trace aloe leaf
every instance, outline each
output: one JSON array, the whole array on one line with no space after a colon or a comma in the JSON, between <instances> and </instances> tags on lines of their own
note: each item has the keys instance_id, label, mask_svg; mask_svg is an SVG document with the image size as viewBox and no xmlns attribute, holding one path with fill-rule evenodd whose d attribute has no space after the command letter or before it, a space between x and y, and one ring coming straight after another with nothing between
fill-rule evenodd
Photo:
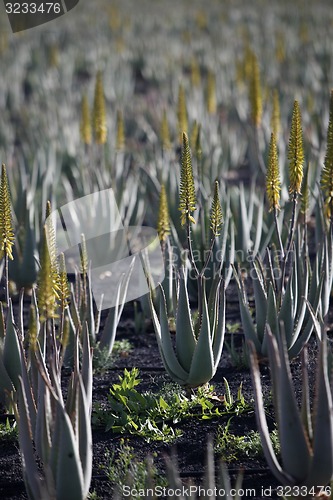
<instances>
[{"instance_id":1,"label":"aloe leaf","mask_svg":"<svg viewBox=\"0 0 333 500\"><path fill-rule=\"evenodd\" d=\"M88 397L84 384L83 379L79 373L78 376L78 437L79 451L83 474L84 482L83 488L84 492L82 498L86 498L88 494L91 481L92 471L92 442L91 421L90 417L91 409L91 401Z\"/></svg>"},{"instance_id":2,"label":"aloe leaf","mask_svg":"<svg viewBox=\"0 0 333 500\"><path fill-rule=\"evenodd\" d=\"M253 343L249 341L249 350L250 364L254 397L256 418L258 430L261 438L261 443L266 460L270 469L279 482L290 485L294 483L293 479L280 465L275 454L270 437L263 400L262 389L260 378L260 371L256 353L256 349ZM277 363L277 356L275 356L275 363Z\"/></svg>"},{"instance_id":3,"label":"aloe leaf","mask_svg":"<svg viewBox=\"0 0 333 500\"><path fill-rule=\"evenodd\" d=\"M90 347L89 334L87 328L88 328L86 323L82 333L83 346L82 359L81 371L82 375L82 379L87 399L90 403L90 411L91 409L92 393L93 379L92 356L91 348Z\"/></svg>"},{"instance_id":4,"label":"aloe leaf","mask_svg":"<svg viewBox=\"0 0 333 500\"><path fill-rule=\"evenodd\" d=\"M313 432L310 402L310 389L308 371L308 361L307 350L306 345L302 352L302 393L301 416L303 425L307 433L309 441L312 441Z\"/></svg>"},{"instance_id":5,"label":"aloe leaf","mask_svg":"<svg viewBox=\"0 0 333 500\"><path fill-rule=\"evenodd\" d=\"M4 365L2 349L0 347L0 402L6 407L8 403L7 393L9 394L15 390L12 382L10 378Z\"/></svg>"},{"instance_id":6,"label":"aloe leaf","mask_svg":"<svg viewBox=\"0 0 333 500\"><path fill-rule=\"evenodd\" d=\"M219 484L219 490L220 490L222 494L219 498L219 500L233 500L233 496L230 494L231 488L231 484L229 475L228 470L224 462L221 459L219 469L220 473L219 475L220 479Z\"/></svg>"},{"instance_id":7,"label":"aloe leaf","mask_svg":"<svg viewBox=\"0 0 333 500\"><path fill-rule=\"evenodd\" d=\"M3 350L3 355L4 365L9 376L16 390L18 389L19 381L19 377L22 373L21 364L21 354L18 336L14 326L12 303L10 299L9 302L8 315L7 320L6 333Z\"/></svg>"},{"instance_id":8,"label":"aloe leaf","mask_svg":"<svg viewBox=\"0 0 333 500\"><path fill-rule=\"evenodd\" d=\"M282 300L282 304L280 310L278 314L278 322L283 321L285 329L286 339L288 348L292 342L292 337L294 329L294 296L292 284L292 279L294 274L294 270L293 268L289 277L286 289Z\"/></svg>"},{"instance_id":9,"label":"aloe leaf","mask_svg":"<svg viewBox=\"0 0 333 500\"><path fill-rule=\"evenodd\" d=\"M263 277L259 273L256 262L252 260L252 270L254 274L252 281L254 293L255 301L256 323L257 335L260 342L264 341L263 340L265 328L267 311L267 298L265 288L264 290Z\"/></svg>"},{"instance_id":10,"label":"aloe leaf","mask_svg":"<svg viewBox=\"0 0 333 500\"><path fill-rule=\"evenodd\" d=\"M120 305L120 301L121 289L124 281L124 277L122 277L119 283L117 290L116 298L116 302L114 307L110 309L100 340L98 345L101 350L106 349L109 357L111 353L113 348L116 335L118 324L118 313Z\"/></svg>"},{"instance_id":11,"label":"aloe leaf","mask_svg":"<svg viewBox=\"0 0 333 500\"><path fill-rule=\"evenodd\" d=\"M210 289L208 301L208 312L210 320L210 327L212 332L214 332L216 323L218 318L219 302L221 282L221 278L218 274L214 279Z\"/></svg>"},{"instance_id":12,"label":"aloe leaf","mask_svg":"<svg viewBox=\"0 0 333 500\"><path fill-rule=\"evenodd\" d=\"M37 403L38 411L36 417L36 425L34 431L34 440L36 445L36 449L39 456L44 464L48 463L51 446L51 432L52 412L50 400L50 395L44 380L39 373L38 401Z\"/></svg>"},{"instance_id":13,"label":"aloe leaf","mask_svg":"<svg viewBox=\"0 0 333 500\"><path fill-rule=\"evenodd\" d=\"M327 355L326 336L324 336L320 346L320 353L318 363L318 368L316 384L316 401L314 411L314 416L313 451L313 455L310 472L307 481L307 485L316 486L325 485L329 483L333 474L333 407L331 390L328 377L327 362Z\"/></svg>"},{"instance_id":14,"label":"aloe leaf","mask_svg":"<svg viewBox=\"0 0 333 500\"><path fill-rule=\"evenodd\" d=\"M215 477L215 467L214 458L213 445L211 437L208 438L207 446L206 467L203 482L203 486L205 490L212 489L212 491L216 490ZM209 499L208 495L206 498Z\"/></svg>"},{"instance_id":15,"label":"aloe leaf","mask_svg":"<svg viewBox=\"0 0 333 500\"><path fill-rule=\"evenodd\" d=\"M244 295L245 293L243 285L238 282L238 290L240 310L243 329L246 340L253 342L255 346L258 353L261 353L261 344L257 335L256 329L255 327Z\"/></svg>"},{"instance_id":16,"label":"aloe leaf","mask_svg":"<svg viewBox=\"0 0 333 500\"><path fill-rule=\"evenodd\" d=\"M2 342L4 340L5 336L5 321L3 311L3 305L1 301L0 304L0 342Z\"/></svg>"},{"instance_id":17,"label":"aloe leaf","mask_svg":"<svg viewBox=\"0 0 333 500\"><path fill-rule=\"evenodd\" d=\"M60 420L60 429L56 481L55 480L57 498L64 500L82 500L84 497L84 481L83 474L78 447L70 419L66 412L60 403L56 400L56 405L59 412L58 416Z\"/></svg>"},{"instance_id":18,"label":"aloe leaf","mask_svg":"<svg viewBox=\"0 0 333 500\"><path fill-rule=\"evenodd\" d=\"M213 345L214 370L214 374L216 372L221 356L223 348L225 329L225 308L226 304L225 295L225 287L223 284L220 294L220 299L217 323L214 330Z\"/></svg>"},{"instance_id":19,"label":"aloe leaf","mask_svg":"<svg viewBox=\"0 0 333 500\"><path fill-rule=\"evenodd\" d=\"M178 360L180 364L186 372L190 371L193 353L194 353L196 345L196 340L194 334L188 295L183 271L181 271L181 275L179 283L179 291L178 304L176 318L176 351Z\"/></svg>"},{"instance_id":20,"label":"aloe leaf","mask_svg":"<svg viewBox=\"0 0 333 500\"><path fill-rule=\"evenodd\" d=\"M178 361L171 341L166 309L166 307L163 290L160 284L159 285L160 321L158 318L152 301L151 294L149 294L149 298L151 309L153 322L160 353L165 367L172 378L176 378L178 382L184 384L188 376L188 374L182 367Z\"/></svg>"},{"instance_id":21,"label":"aloe leaf","mask_svg":"<svg viewBox=\"0 0 333 500\"><path fill-rule=\"evenodd\" d=\"M33 431L35 430L37 411L35 402L34 397L33 389L34 389L37 394L38 387L33 388L32 384L33 384L33 380L28 373L28 371L22 342L19 342L20 351L21 355L21 376L25 391L25 397L27 401L30 419Z\"/></svg>"},{"instance_id":22,"label":"aloe leaf","mask_svg":"<svg viewBox=\"0 0 333 500\"><path fill-rule=\"evenodd\" d=\"M250 244L250 229L251 225L249 221L248 211L246 205L244 189L243 185L241 183L239 193L239 212L241 216L238 221L239 233L239 238L238 247L244 251L249 250Z\"/></svg>"},{"instance_id":23,"label":"aloe leaf","mask_svg":"<svg viewBox=\"0 0 333 500\"><path fill-rule=\"evenodd\" d=\"M24 481L29 498L36 499L47 498L47 493L44 488L43 482L39 475L35 459L32 441L31 425L29 416L29 412L24 390L22 379L19 376L18 397L20 412L16 414L16 419L18 423L18 435L22 459Z\"/></svg>"},{"instance_id":24,"label":"aloe leaf","mask_svg":"<svg viewBox=\"0 0 333 500\"><path fill-rule=\"evenodd\" d=\"M321 294L323 278L323 274L316 294L315 300L313 304L314 309L311 308L314 313L314 316L311 314L301 334L299 334L303 322L299 321L295 332L293 337L293 341L289 350L289 357L291 358L297 356L304 346L308 341L310 337L315 323L314 318L318 311ZM308 301L304 298L304 308L306 308ZM316 328L316 332L318 331Z\"/></svg>"},{"instance_id":25,"label":"aloe leaf","mask_svg":"<svg viewBox=\"0 0 333 500\"><path fill-rule=\"evenodd\" d=\"M205 294L203 294L203 300L202 321L199 336L193 356L190 372L186 383L191 387L196 387L210 381L214 373L214 362L212 346L212 342L209 319L207 302Z\"/></svg>"},{"instance_id":26,"label":"aloe leaf","mask_svg":"<svg viewBox=\"0 0 333 500\"><path fill-rule=\"evenodd\" d=\"M25 227L25 237L24 242L23 257L22 262L20 266L20 276L19 287L31 287L36 281L37 276L36 265L35 257L34 252L36 248L36 244L34 231L30 223L29 216L29 212L27 212Z\"/></svg>"},{"instance_id":27,"label":"aloe leaf","mask_svg":"<svg viewBox=\"0 0 333 500\"><path fill-rule=\"evenodd\" d=\"M310 464L311 454L304 427L303 427L293 387L288 355L285 339L282 335L279 340L279 348L280 368L277 383L278 392L277 395L277 405L276 412L279 416L278 421L279 422L278 429L281 447L281 456L283 467L293 478L296 484L301 483L308 475ZM273 342L273 336L268 333L268 341Z\"/></svg>"},{"instance_id":28,"label":"aloe leaf","mask_svg":"<svg viewBox=\"0 0 333 500\"><path fill-rule=\"evenodd\" d=\"M233 220L231 224L230 237L229 253L228 255L227 270L225 274L225 286L227 287L231 279L233 272L232 264L234 263L235 257L235 230Z\"/></svg>"},{"instance_id":29,"label":"aloe leaf","mask_svg":"<svg viewBox=\"0 0 333 500\"><path fill-rule=\"evenodd\" d=\"M268 288L267 309L266 322L269 327L269 331L276 337L278 336L280 331L279 329L278 316L276 304L276 298L274 288L271 281ZM267 357L267 338L268 328L265 329L264 338L262 344L262 354Z\"/></svg>"},{"instance_id":30,"label":"aloe leaf","mask_svg":"<svg viewBox=\"0 0 333 500\"><path fill-rule=\"evenodd\" d=\"M301 278L298 274L297 264L296 259L297 261L297 257L295 257L295 245L293 248L293 265L290 276L287 282L291 281L292 289L292 295L293 299L292 308L292 314L294 318L296 315L297 306L298 302L298 290L299 280L301 280Z\"/></svg>"}]
</instances>

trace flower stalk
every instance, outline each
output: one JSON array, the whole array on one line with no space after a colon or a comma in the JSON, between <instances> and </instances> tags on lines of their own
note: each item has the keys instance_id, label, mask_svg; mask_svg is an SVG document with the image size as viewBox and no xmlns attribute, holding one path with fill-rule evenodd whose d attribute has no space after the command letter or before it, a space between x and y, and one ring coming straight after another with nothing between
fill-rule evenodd
<instances>
[{"instance_id":1,"label":"flower stalk","mask_svg":"<svg viewBox=\"0 0 333 500\"><path fill-rule=\"evenodd\" d=\"M12 223L11 204L10 194L6 169L5 164L2 164L0 184L0 258L5 257L5 290L6 304L9 305L9 289L8 266L8 259L13 260L12 248L15 240L14 232Z\"/></svg>"}]
</instances>

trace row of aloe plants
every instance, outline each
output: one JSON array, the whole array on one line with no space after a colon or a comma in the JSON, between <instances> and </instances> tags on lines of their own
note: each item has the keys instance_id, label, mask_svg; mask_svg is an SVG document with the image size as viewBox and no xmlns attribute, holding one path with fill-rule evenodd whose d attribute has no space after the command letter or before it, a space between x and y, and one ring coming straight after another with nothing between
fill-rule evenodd
<instances>
[{"instance_id":1,"label":"row of aloe plants","mask_svg":"<svg viewBox=\"0 0 333 500\"><path fill-rule=\"evenodd\" d=\"M87 495L87 483L82 484L82 467L91 467L91 443L87 429L91 404L80 383L78 354L80 340L83 351L82 369L85 373L87 394L92 375L89 342L91 303L91 291L85 280L89 275L87 257L83 256L81 264L82 280L78 295L71 294L72 315L68 306L69 292L63 255L59 264L56 258L55 235L50 217L50 205L48 205L47 218L40 255L40 268L37 298L33 295L28 343L28 359L23 348L22 295L19 327L14 323L8 285L8 260L13 258L14 233L12 226L9 191L6 170L3 165L1 181L1 196L3 203L2 232L2 251L4 255L5 297L8 309L7 326L3 328L2 370L8 394L17 394L18 406L15 397L11 396L20 424L20 437L23 456L30 454L29 463L24 458L24 464L31 463L31 442L26 440L27 431L30 427L35 442L42 441L39 453L47 470L52 467L47 461L53 456L49 430L58 428L52 417L58 414L56 394L60 399L59 385L52 388L52 384L59 383L64 352L67 347L65 309L67 314L67 328L74 324L74 372L76 403L69 397L66 404L67 409L79 404L83 415L83 445L76 443L73 434L74 425L61 430L76 446L74 466L77 472L78 498ZM191 225L196 222L192 215L196 208L196 193L188 138L184 132L183 141L180 192L181 223L186 226L186 238L189 255L184 267L180 269L176 309L176 351L172 348L163 288L159 292L159 312L157 313L151 296L150 304L160 350L167 371L177 382L187 387L196 387L210 381L216 371L222 352L225 322L225 287L232 276L228 271L222 284L222 262L207 297L205 273L218 239L223 221L217 181L215 185L210 217L211 239L206 260L199 268L195 260L192 246ZM239 279L241 311L245 335L252 341L251 349L264 356L269 355L272 366L277 355L272 355L274 342L287 345L290 356L298 354L307 342L316 319L317 309L325 317L327 313L330 290L329 275L325 276L326 287L323 295L323 267L330 270L331 241L328 234L315 263L315 268L311 270L306 253L306 238L299 232L294 243L296 216L293 214L285 247L281 244L278 259L280 274L276 279L272 270L271 253L268 249L268 278L259 260L253 260L255 299L258 303L255 331L244 296L244 287ZM290 143L290 175L294 214L298 195L301 189L303 157L300 118L297 111L293 119ZM267 194L272 209L277 211L279 184L274 136L272 138L267 174ZM322 177L325 210L330 210L331 201L327 193L330 171L332 139L332 108L331 104L327 154ZM194 270L198 300L198 312L195 323L189 305L187 286L187 267ZM165 202L161 197L159 231L164 252L169 231ZM30 478L36 475L30 468L25 469L28 490L38 499L37 482ZM34 419L43 413L37 411L39 401L47 412L41 424L43 437L33 433L39 427ZM46 474L48 491L62 491L62 483L58 485L54 476ZM262 436L266 436L262 418L262 404L257 402L258 420ZM60 342L56 341L54 320L58 317L57 306L60 310ZM277 385L280 391L279 398L290 398L290 389ZM112 340L120 316L117 309L113 314ZM287 474L283 477L285 484L296 483L300 479ZM255 383L258 388L258 372L252 355L252 367ZM297 245L297 251L289 258L292 244ZM306 309L306 298L312 299L312 308ZM296 255L303 255L302 264L297 263ZM280 439L283 448L285 437L281 429ZM311 479L311 486L317 486L319 479ZM324 337L317 326L318 339ZM283 384L277 375L277 381L273 384ZM307 326L299 337L303 324ZM271 341L271 331L277 340ZM311 287L309 287L309 273L311 273ZM73 411L78 419L79 410ZM275 216L277 235L279 229ZM326 402L326 412L331 406ZM325 483L331 478L325 476ZM126 287L121 294L126 295ZM109 343L109 353L113 346ZM306 405L309 413L309 400ZM277 368L271 370L278 373Z\"/></svg>"},{"instance_id":2,"label":"row of aloe plants","mask_svg":"<svg viewBox=\"0 0 333 500\"><path fill-rule=\"evenodd\" d=\"M259 357L269 357L278 380L287 379L287 360L283 370L268 329L277 337L281 353L284 334L290 358L298 353L309 338L315 320L303 297L307 298L315 311L325 317L328 311L331 284L331 237L325 223L331 212L332 119L329 126L327 155L322 179L323 203L314 195L309 201L311 208L316 203L319 248L312 269L307 253L305 230L295 227L300 187L301 149L296 154L295 175L290 184L292 199L289 210L286 184L282 182L282 204L279 198L279 183L276 156L276 142L283 160L284 142L279 140L277 100L273 100L274 116L269 162L266 169L263 158L262 136L266 134L263 122L258 61L247 49L241 65L247 75L239 75L246 93L250 86L251 117L248 129L249 147L248 156L253 174L259 166L261 179L267 174L267 202L272 211L266 216L262 194L257 194L253 186L249 194L243 185L231 191L215 184L211 215L208 206L212 180L220 176L221 169L227 172L233 154L239 161L248 142L236 139L236 147L224 144L229 153L215 160L219 153L216 90L213 71L208 71L206 111L210 118L201 125L193 121L194 103L201 100L200 92L192 92L186 106L184 88L178 87L178 125L173 124L172 134L174 142L181 143L183 130L189 131L187 116L190 111L193 124L189 141L184 137L182 181L178 189L178 170L165 168L175 159L167 132L169 116L163 115L161 137L161 159L156 159L156 183L153 165L149 177L156 194L161 192L159 228L166 261L173 262L173 252L180 254L189 246L189 259L175 270L180 280L172 279L172 272L167 286L163 283L158 296L141 300L148 315L150 305L163 360L169 374L184 386L195 386L211 380L222 352L224 329L225 289L232 276L235 250L253 250L251 261L256 310L255 322L251 315L240 270L235 269L234 275L239 284L239 296L244 332L253 343ZM59 187L61 178L69 199L113 184L118 197L118 204L128 222L135 212L143 219L143 188L138 186L139 173L131 174L130 157L123 153L122 116L118 114L117 140L113 171L109 171L105 109L100 73L96 84L93 134L86 125L90 123L86 97L82 99L81 136L85 154L92 156L99 168L90 175L87 162L81 172L76 164L67 177L58 175L55 158L36 158L32 178L24 171L25 157L20 162L20 179L28 179L26 189L15 195L15 218L24 230L13 247L14 231L10 224L7 186L4 169L2 181L2 204L6 214L3 225L4 270L6 287L7 325L3 329L4 379L8 393L18 391L18 417L21 421L21 445L26 463L33 464L29 435L40 444L41 430L46 441L38 452L45 465L47 495L64 495L59 479L65 470L57 468L58 458L49 439L50 429L56 428L67 442L74 443L76 490L79 499L87 494L87 481L82 482L81 469L88 472L90 458L84 458L86 446L75 443L70 427L52 421L54 414L69 423L60 407L59 381L55 382L49 353L55 353L58 376L64 360L74 367L75 388L66 405L75 433L79 425L74 416L73 407L85 400L80 392L78 351L89 352L87 338L94 346L97 341L110 352L122 308L120 303L112 312L101 338L93 307L87 258L82 259L75 286L67 290L66 271L62 261L55 263L55 250L47 249L43 215L36 214L31 200L42 190L43 206L49 197L54 201L53 187ZM286 484L314 482L313 465L318 460L318 443L312 449L313 435L311 428L305 376L305 397L306 419L297 425L299 440L294 445L302 450L302 468L290 470L288 435L283 428L280 433L284 460L282 474L267 443L265 449L273 469L279 471L278 479ZM34 284L37 277L33 248L40 239L40 267L37 298L33 295L29 334L25 336L21 310L15 323L12 318L7 273L14 278L18 266L15 280L20 287ZM294 403L290 403L290 378L284 386L275 383L277 409L282 402L293 409L292 423L296 414ZM323 396L315 411L322 415L330 407L327 378L318 376L318 385ZM51 406L52 411L42 412L38 431L34 431L34 406L30 406L30 391L43 406ZM177 344L175 352L171 350L166 310L176 315ZM30 494L38 497L41 486L31 465L27 470L26 480ZM194 173L196 192L187 191L191 174L188 141L194 153ZM240 123L244 123L244 101L247 110L247 97L240 96L235 105ZM31 383L38 365L38 388L29 389L26 381L25 363ZM307 221L307 183L303 182L302 213ZM300 128L295 117L294 138L290 155L299 143ZM12 191L21 189L23 183L17 182L15 171L10 169ZM198 300L198 317L194 321L188 299ZM193 58L191 75L193 86L198 78L198 61ZM162 202L163 182L169 203L170 223ZM265 440L267 436L262 418L262 408L258 402L259 427ZM327 471L319 480L326 482L331 463L324 452ZM280 252L277 258L272 250L265 251L272 240ZM89 384L85 375L86 403L89 407ZM202 374L199 362L202 355L208 361ZM219 196L222 200L225 221L222 225ZM22 352L17 338L25 341L26 352ZM14 93L14 108L21 104L19 96ZM86 372L90 364L82 361L81 371ZM126 286L119 285L119 294L126 295ZM48 239L52 239L52 226L47 225ZM205 25L205 14L201 14L197 22ZM180 336L184 320L186 324L183 342ZM204 255L205 248L209 254L198 262L196 255ZM40 142L33 136L30 147ZM224 261L229 266L225 273L221 265ZM5 403L16 405L14 396ZM273 274L277 267L282 271L277 277ZM182 217L178 217L180 196ZM309 189L316 191L316 186L312 181ZM314 442L321 443L319 431ZM89 431L83 440L89 443ZM317 337L324 337L316 327ZM29 206L28 218L24 206ZM215 258L215 268L209 264ZM55 333L59 321L58 339ZM325 427L327 437L331 427ZM70 81L69 71L64 76ZM34 189L38 183L43 189Z\"/></svg>"}]
</instances>

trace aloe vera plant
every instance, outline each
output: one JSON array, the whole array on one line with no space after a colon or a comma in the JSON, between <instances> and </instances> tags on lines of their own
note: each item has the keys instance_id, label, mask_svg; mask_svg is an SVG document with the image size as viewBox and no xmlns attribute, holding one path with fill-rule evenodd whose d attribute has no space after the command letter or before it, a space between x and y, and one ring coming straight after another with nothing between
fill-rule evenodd
<instances>
[{"instance_id":1,"label":"aloe vera plant","mask_svg":"<svg viewBox=\"0 0 333 500\"><path fill-rule=\"evenodd\" d=\"M283 335L278 339L268 330L267 337L267 343L272 382L273 400L280 444L281 464L277 459L271 443L264 407L259 367L255 347L250 342L250 351L251 369L255 399L255 405L257 424L261 438L263 450L270 469L277 479L284 485L306 487L309 495L313 496L331 481L333 474L333 410L332 393L327 363L327 344L325 336L320 344L320 351L317 363L316 390L314 407L311 412L310 401L310 393L306 355L305 349L302 355L302 401L301 408L298 406L294 391L286 343Z\"/></svg>"},{"instance_id":2,"label":"aloe vera plant","mask_svg":"<svg viewBox=\"0 0 333 500\"><path fill-rule=\"evenodd\" d=\"M92 386L92 357L87 328L83 340L82 365L79 369L79 360L78 335L77 337L75 366L69 383L67 400L64 402L59 376L54 357L47 366L38 340L34 347L31 362L35 365L37 372L37 398L35 398L32 383L24 363L22 365L22 374L19 378L18 393L18 404L15 411L19 434L19 441L22 458L23 474L28 495L30 500L41 500L47 498L54 500L68 500L72 499L83 500L87 498L89 491L92 469L92 443L91 424ZM33 450L33 441L36 446L37 453L42 464L43 476L41 477L38 469ZM24 359L23 348L21 343L22 360Z\"/></svg>"},{"instance_id":3,"label":"aloe vera plant","mask_svg":"<svg viewBox=\"0 0 333 500\"><path fill-rule=\"evenodd\" d=\"M189 388L193 388L208 383L215 374L222 353L225 329L225 289L220 277L216 278L208 299L204 290L201 299L202 320L195 323L190 307L185 275L182 271L179 281L179 291L176 318L176 345L174 350L170 333L166 303L162 286L159 287L159 312L156 312L151 296L150 301L153 322L160 352L165 368L171 378L180 384Z\"/></svg>"},{"instance_id":4,"label":"aloe vera plant","mask_svg":"<svg viewBox=\"0 0 333 500\"><path fill-rule=\"evenodd\" d=\"M266 269L259 257L253 258L251 262L251 272L255 304L255 323L252 318L244 283L240 273L234 273L237 284L241 316L245 338L253 342L259 357L265 358L268 354L267 333L269 328L276 337L281 337L281 322L285 331L286 343L290 358L297 356L307 342L313 330L313 321L306 307L306 298L310 301L316 314L322 297L323 276L316 266L313 271L313 277L310 288L309 283L311 275L311 269L306 251L298 244L292 256L292 268L285 289L280 288L281 271L278 258L272 263L271 252L267 252L268 263ZM276 267L273 270L273 263Z\"/></svg>"}]
</instances>

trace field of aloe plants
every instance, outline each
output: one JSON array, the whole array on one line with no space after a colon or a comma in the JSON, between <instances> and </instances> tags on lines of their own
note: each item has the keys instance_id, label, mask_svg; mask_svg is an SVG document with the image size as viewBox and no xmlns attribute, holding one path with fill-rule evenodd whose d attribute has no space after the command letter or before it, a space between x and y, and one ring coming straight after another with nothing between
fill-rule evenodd
<instances>
[{"instance_id":1,"label":"field of aloe plants","mask_svg":"<svg viewBox=\"0 0 333 500\"><path fill-rule=\"evenodd\" d=\"M81 3L69 13L43 26L13 34L4 17L0 25L0 277L0 498L44 500L171 498L239 499L244 498L332 498L333 464L332 334L333 230L333 12L328 2L269 2L161 0L99 0Z\"/></svg>"}]
</instances>

